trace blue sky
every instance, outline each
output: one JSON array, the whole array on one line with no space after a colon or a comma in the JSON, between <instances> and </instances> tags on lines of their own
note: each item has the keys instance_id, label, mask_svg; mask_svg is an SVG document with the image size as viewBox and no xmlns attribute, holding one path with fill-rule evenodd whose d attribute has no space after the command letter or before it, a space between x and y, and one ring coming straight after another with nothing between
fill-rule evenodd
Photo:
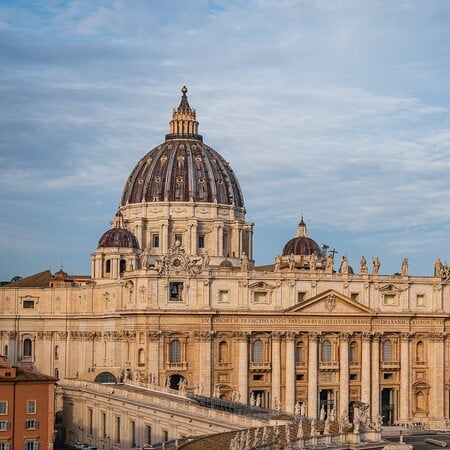
<instances>
[{"instance_id":1,"label":"blue sky","mask_svg":"<svg viewBox=\"0 0 450 450\"><path fill-rule=\"evenodd\" d=\"M381 258L381 273L390 274L399 271L402 257L408 257L412 274L431 275L435 258L450 259L450 1L408 1L314 0L112 1L4 1L0 3L0 280L60 267L72 274L89 274L90 256L117 209L126 178L140 157L164 140L173 107L178 105L181 85L188 85L190 106L195 107L203 138L229 161L238 176L245 198L248 220L255 223L255 263L268 264L294 234L302 212L312 238L336 248L356 269L361 255Z\"/></svg>"}]
</instances>

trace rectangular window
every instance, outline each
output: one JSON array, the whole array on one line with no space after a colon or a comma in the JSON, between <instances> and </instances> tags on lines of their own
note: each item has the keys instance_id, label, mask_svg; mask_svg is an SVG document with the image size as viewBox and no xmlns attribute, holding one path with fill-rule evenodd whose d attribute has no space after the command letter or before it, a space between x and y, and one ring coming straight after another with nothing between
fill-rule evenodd
<instances>
[{"instance_id":1,"label":"rectangular window","mask_svg":"<svg viewBox=\"0 0 450 450\"><path fill-rule=\"evenodd\" d=\"M23 300L23 304L22 305L24 309L34 309L35 307L35 300Z\"/></svg>"},{"instance_id":2,"label":"rectangular window","mask_svg":"<svg viewBox=\"0 0 450 450\"><path fill-rule=\"evenodd\" d=\"M163 436L163 441L167 441L169 440L168 435L168 431L166 430L162 430Z\"/></svg>"},{"instance_id":3,"label":"rectangular window","mask_svg":"<svg viewBox=\"0 0 450 450\"><path fill-rule=\"evenodd\" d=\"M306 297L306 292L298 292L297 295L297 302L300 303L304 301Z\"/></svg>"},{"instance_id":4,"label":"rectangular window","mask_svg":"<svg viewBox=\"0 0 450 450\"><path fill-rule=\"evenodd\" d=\"M304 374L296 374L296 381L304 381Z\"/></svg>"},{"instance_id":5,"label":"rectangular window","mask_svg":"<svg viewBox=\"0 0 450 450\"><path fill-rule=\"evenodd\" d=\"M24 450L39 450L39 442L35 441L25 441L24 446Z\"/></svg>"},{"instance_id":6,"label":"rectangular window","mask_svg":"<svg viewBox=\"0 0 450 450\"><path fill-rule=\"evenodd\" d=\"M0 443L0 450L11 450L10 445L9 443Z\"/></svg>"},{"instance_id":7,"label":"rectangular window","mask_svg":"<svg viewBox=\"0 0 450 450\"><path fill-rule=\"evenodd\" d=\"M159 248L160 243L159 234L153 234L152 237L152 247L157 248Z\"/></svg>"},{"instance_id":8,"label":"rectangular window","mask_svg":"<svg viewBox=\"0 0 450 450\"><path fill-rule=\"evenodd\" d=\"M136 447L136 425L134 421L132 421L131 420L130 425L131 441L132 447Z\"/></svg>"},{"instance_id":9,"label":"rectangular window","mask_svg":"<svg viewBox=\"0 0 450 450\"><path fill-rule=\"evenodd\" d=\"M219 303L229 303L229 291L227 290L220 290L219 293L219 300L218 298Z\"/></svg>"},{"instance_id":10,"label":"rectangular window","mask_svg":"<svg viewBox=\"0 0 450 450\"><path fill-rule=\"evenodd\" d=\"M9 429L9 421L0 421L0 431L4 431Z\"/></svg>"},{"instance_id":11,"label":"rectangular window","mask_svg":"<svg viewBox=\"0 0 450 450\"><path fill-rule=\"evenodd\" d=\"M350 296L351 300L355 301L359 301L359 293L355 292L351 293Z\"/></svg>"},{"instance_id":12,"label":"rectangular window","mask_svg":"<svg viewBox=\"0 0 450 450\"><path fill-rule=\"evenodd\" d=\"M181 247L183 243L183 238L182 234L175 234L174 237L174 243L175 245L178 241Z\"/></svg>"},{"instance_id":13,"label":"rectangular window","mask_svg":"<svg viewBox=\"0 0 450 450\"><path fill-rule=\"evenodd\" d=\"M32 429L38 429L39 427L39 421L37 420L26 420L25 423L25 427L27 430Z\"/></svg>"},{"instance_id":14,"label":"rectangular window","mask_svg":"<svg viewBox=\"0 0 450 450\"><path fill-rule=\"evenodd\" d=\"M121 438L120 427L121 423L120 422L120 417L116 416L115 419L115 441L116 443L120 443Z\"/></svg>"},{"instance_id":15,"label":"rectangular window","mask_svg":"<svg viewBox=\"0 0 450 450\"><path fill-rule=\"evenodd\" d=\"M106 436L106 414L107 413L103 412L101 414L101 436Z\"/></svg>"},{"instance_id":16,"label":"rectangular window","mask_svg":"<svg viewBox=\"0 0 450 450\"><path fill-rule=\"evenodd\" d=\"M169 300L172 301L182 301L183 282L170 282L169 287Z\"/></svg>"},{"instance_id":17,"label":"rectangular window","mask_svg":"<svg viewBox=\"0 0 450 450\"><path fill-rule=\"evenodd\" d=\"M93 434L93 412L92 408L88 408L88 434Z\"/></svg>"},{"instance_id":18,"label":"rectangular window","mask_svg":"<svg viewBox=\"0 0 450 450\"><path fill-rule=\"evenodd\" d=\"M8 402L6 401L0 401L0 414L5 415L8 413Z\"/></svg>"},{"instance_id":19,"label":"rectangular window","mask_svg":"<svg viewBox=\"0 0 450 450\"><path fill-rule=\"evenodd\" d=\"M202 248L201 249L205 248L205 236L203 235L199 235L198 238L198 248Z\"/></svg>"},{"instance_id":20,"label":"rectangular window","mask_svg":"<svg viewBox=\"0 0 450 450\"><path fill-rule=\"evenodd\" d=\"M27 403L27 413L30 414L35 414L36 412L36 400L28 400Z\"/></svg>"},{"instance_id":21,"label":"rectangular window","mask_svg":"<svg viewBox=\"0 0 450 450\"><path fill-rule=\"evenodd\" d=\"M150 445L151 444L152 436L152 427L148 425L145 428L145 432L146 444Z\"/></svg>"},{"instance_id":22,"label":"rectangular window","mask_svg":"<svg viewBox=\"0 0 450 450\"><path fill-rule=\"evenodd\" d=\"M253 375L253 380L256 381L262 381L263 379L263 375L261 374L255 374L257 375Z\"/></svg>"},{"instance_id":23,"label":"rectangular window","mask_svg":"<svg viewBox=\"0 0 450 450\"><path fill-rule=\"evenodd\" d=\"M423 294L417 294L416 297L416 306L419 307L425 307L425 295Z\"/></svg>"},{"instance_id":24,"label":"rectangular window","mask_svg":"<svg viewBox=\"0 0 450 450\"><path fill-rule=\"evenodd\" d=\"M397 303L397 298L395 294L385 294L384 297L384 305L389 306L395 306Z\"/></svg>"},{"instance_id":25,"label":"rectangular window","mask_svg":"<svg viewBox=\"0 0 450 450\"><path fill-rule=\"evenodd\" d=\"M254 292L254 296L253 299L254 303L267 303L267 297L268 299L267 292Z\"/></svg>"}]
</instances>

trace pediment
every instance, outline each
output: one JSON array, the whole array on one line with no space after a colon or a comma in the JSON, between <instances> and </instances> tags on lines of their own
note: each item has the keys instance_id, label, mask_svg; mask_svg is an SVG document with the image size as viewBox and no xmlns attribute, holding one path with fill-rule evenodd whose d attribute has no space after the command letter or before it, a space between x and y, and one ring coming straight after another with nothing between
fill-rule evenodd
<instances>
[{"instance_id":1,"label":"pediment","mask_svg":"<svg viewBox=\"0 0 450 450\"><path fill-rule=\"evenodd\" d=\"M286 310L285 312L307 314L321 314L344 315L376 315L375 311L368 307L351 299L343 294L331 289L329 289L305 301Z\"/></svg>"},{"instance_id":2,"label":"pediment","mask_svg":"<svg viewBox=\"0 0 450 450\"><path fill-rule=\"evenodd\" d=\"M249 289L255 290L259 289L268 290L272 290L276 287L275 286L269 283L263 281L259 281L248 285Z\"/></svg>"}]
</instances>

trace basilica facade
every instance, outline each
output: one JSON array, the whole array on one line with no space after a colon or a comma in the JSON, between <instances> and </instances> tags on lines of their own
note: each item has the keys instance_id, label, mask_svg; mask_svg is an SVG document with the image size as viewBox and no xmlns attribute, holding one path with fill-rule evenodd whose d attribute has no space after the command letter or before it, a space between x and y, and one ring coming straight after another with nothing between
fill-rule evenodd
<instances>
[{"instance_id":1,"label":"basilica facade","mask_svg":"<svg viewBox=\"0 0 450 450\"><path fill-rule=\"evenodd\" d=\"M309 418L332 414L338 417L352 416L353 404L367 404L369 421L387 424L419 422L445 427L450 416L450 288L447 268L437 261L433 276L410 276L406 259L397 275L383 275L378 258L362 259L358 268L349 267L346 257L336 262L333 254L310 238L303 217L271 266L256 266L253 259L253 223L247 221L243 195L233 169L217 151L205 144L198 130L196 112L189 104L185 86L178 107L174 108L165 141L141 157L126 181L118 211L91 256L91 276L73 277L61 271L51 274L48 270L0 288L0 350L12 364L27 365L62 380L81 380L94 383L133 381L294 413L297 407Z\"/></svg>"}]
</instances>

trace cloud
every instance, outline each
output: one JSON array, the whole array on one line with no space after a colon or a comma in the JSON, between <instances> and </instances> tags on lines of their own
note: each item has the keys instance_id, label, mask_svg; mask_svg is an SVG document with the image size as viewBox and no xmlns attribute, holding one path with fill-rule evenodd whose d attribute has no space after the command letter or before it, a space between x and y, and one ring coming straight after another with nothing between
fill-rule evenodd
<instances>
[{"instance_id":1,"label":"cloud","mask_svg":"<svg viewBox=\"0 0 450 450\"><path fill-rule=\"evenodd\" d=\"M134 2L132 8L123 0L90 2L86 0L24 3L11 2L0 5L0 96L0 206L9 208L5 226L20 230L33 202L45 212L31 211L42 236L54 234L56 214L58 227L72 227L71 222L86 222L83 271L89 271L89 253L115 211L126 178L142 155L165 139L172 108L178 104L181 84L188 83L190 104L196 109L204 139L228 160L238 176L245 196L249 220L256 221L262 236L273 236L256 242L259 263L270 261L279 250L282 239L292 237L301 211L307 213L313 232L351 252L382 251L385 269L408 249L428 259L442 253L450 219L448 208L450 187L448 180L450 123L448 81L450 4L440 1L426 5L422 2L294 1L202 1ZM26 245L17 244L17 254L26 252ZM7 275L11 270L5 262L0 268ZM61 249L54 247L46 256L52 257Z\"/></svg>"}]
</instances>

